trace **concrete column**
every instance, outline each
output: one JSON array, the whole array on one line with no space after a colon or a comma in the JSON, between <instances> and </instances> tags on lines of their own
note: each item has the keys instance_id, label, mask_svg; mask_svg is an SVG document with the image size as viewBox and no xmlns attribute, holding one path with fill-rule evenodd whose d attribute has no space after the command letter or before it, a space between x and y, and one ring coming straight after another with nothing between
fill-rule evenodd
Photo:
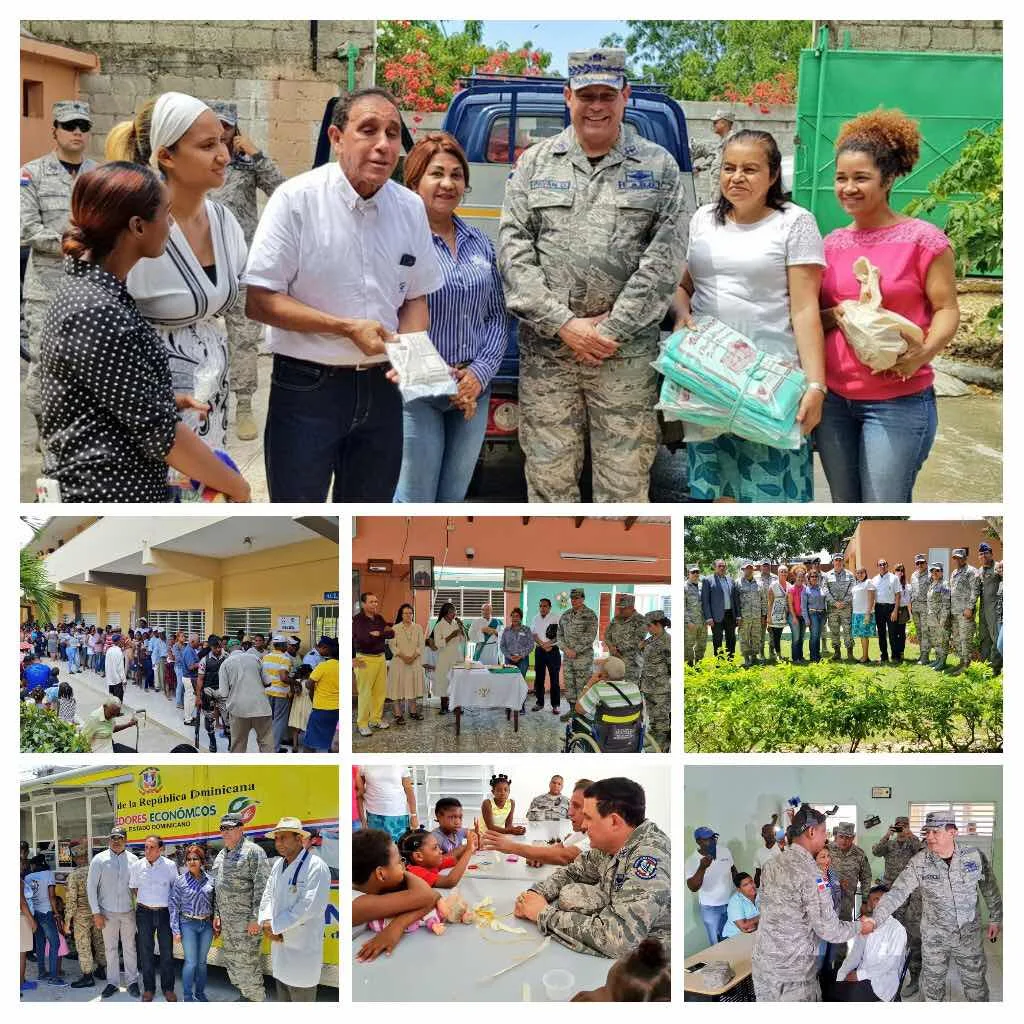
<instances>
[{"instance_id":1,"label":"concrete column","mask_svg":"<svg viewBox=\"0 0 1024 1024\"><path fill-rule=\"evenodd\" d=\"M207 635L213 633L220 634L223 627L224 616L221 579L219 577L208 581L207 614Z\"/></svg>"}]
</instances>

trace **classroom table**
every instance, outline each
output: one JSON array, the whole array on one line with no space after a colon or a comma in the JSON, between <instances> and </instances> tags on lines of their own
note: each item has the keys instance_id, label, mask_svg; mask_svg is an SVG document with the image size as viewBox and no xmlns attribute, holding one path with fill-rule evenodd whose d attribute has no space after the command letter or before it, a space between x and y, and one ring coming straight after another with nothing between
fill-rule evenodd
<instances>
[{"instance_id":1,"label":"classroom table","mask_svg":"<svg viewBox=\"0 0 1024 1024\"><path fill-rule=\"evenodd\" d=\"M725 999L751 976L751 958L755 933L742 933L721 941L687 958L683 964L684 993L718 1001ZM713 961L729 961L735 976L724 986L713 989L706 988L699 972L690 973L685 969L696 963L709 963Z\"/></svg>"},{"instance_id":2,"label":"classroom table","mask_svg":"<svg viewBox=\"0 0 1024 1024\"><path fill-rule=\"evenodd\" d=\"M525 680L518 668L494 670L484 667L468 667L455 665L451 670L449 681L449 702L455 713L456 736L460 736L462 708L466 707L487 708L505 708L507 717L513 718L514 732L518 732L519 714L528 692Z\"/></svg>"},{"instance_id":3,"label":"classroom table","mask_svg":"<svg viewBox=\"0 0 1024 1024\"><path fill-rule=\"evenodd\" d=\"M382 955L370 963L358 963L353 957L371 935L364 928L352 937L352 997L354 1001L522 1002L526 997L523 985L529 985L529 1001L547 1002L542 976L552 969L565 969L574 975L573 993L603 986L613 959L573 952L552 938L543 952L495 979L490 976L533 952L545 939L533 923L508 916L500 919L511 927L524 926L527 935L514 935L470 925L450 924L440 937L423 928L404 936L390 957ZM489 895L499 915L511 914L515 898L524 888L522 881L468 877L468 872L457 889L472 907Z\"/></svg>"},{"instance_id":4,"label":"classroom table","mask_svg":"<svg viewBox=\"0 0 1024 1024\"><path fill-rule=\"evenodd\" d=\"M533 883L549 877L557 868L553 865L543 865L534 869L528 866L525 858L517 855L513 861L510 855L497 850L480 850L473 855L464 877L517 880L526 888ZM558 821L519 822L526 825L527 833L522 836L511 836L512 841L520 844L546 846L549 840L566 837L573 832L571 823L566 819Z\"/></svg>"}]
</instances>

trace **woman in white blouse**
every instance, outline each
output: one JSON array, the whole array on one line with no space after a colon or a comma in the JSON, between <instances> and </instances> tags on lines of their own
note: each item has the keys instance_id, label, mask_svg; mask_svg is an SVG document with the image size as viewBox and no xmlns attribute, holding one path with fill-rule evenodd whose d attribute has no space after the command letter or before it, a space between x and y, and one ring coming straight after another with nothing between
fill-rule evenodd
<instances>
[{"instance_id":1,"label":"woman in white blouse","mask_svg":"<svg viewBox=\"0 0 1024 1024\"><path fill-rule=\"evenodd\" d=\"M861 653L860 664L869 663L869 640L877 635L874 617L875 593L875 586L868 577L866 568L858 568L855 573L856 581L851 593L852 607L852 637L861 639Z\"/></svg>"},{"instance_id":2,"label":"woman in white blouse","mask_svg":"<svg viewBox=\"0 0 1024 1024\"><path fill-rule=\"evenodd\" d=\"M451 668L465 659L465 636L463 624L457 617L454 604L447 602L441 607L439 617L432 633L432 637L436 654L434 673L433 694L440 698L441 705L438 714L446 714L449 710L449 699L448 695Z\"/></svg>"},{"instance_id":3,"label":"woman in white blouse","mask_svg":"<svg viewBox=\"0 0 1024 1024\"><path fill-rule=\"evenodd\" d=\"M789 587L788 577L789 571L788 566L780 565L778 569L778 577L769 587L767 625L770 637L769 651L771 662L782 660L781 645L782 634L788 620L788 603L787 594Z\"/></svg>"}]
</instances>

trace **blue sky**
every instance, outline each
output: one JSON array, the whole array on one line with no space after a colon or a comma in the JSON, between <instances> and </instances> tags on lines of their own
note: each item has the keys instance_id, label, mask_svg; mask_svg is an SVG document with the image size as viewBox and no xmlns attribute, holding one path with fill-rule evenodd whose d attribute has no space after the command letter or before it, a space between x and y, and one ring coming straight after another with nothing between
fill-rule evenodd
<instances>
[{"instance_id":1,"label":"blue sky","mask_svg":"<svg viewBox=\"0 0 1024 1024\"><path fill-rule=\"evenodd\" d=\"M567 56L570 51L596 46L604 36L617 31L624 37L628 34L628 27L625 21L538 21L533 19L520 21L484 21L484 44L493 46L500 41L505 41L514 47L529 39L535 47L552 52L552 70L564 75L567 67ZM454 33L462 30L463 22L459 20L448 20L441 22L448 33Z\"/></svg>"}]
</instances>

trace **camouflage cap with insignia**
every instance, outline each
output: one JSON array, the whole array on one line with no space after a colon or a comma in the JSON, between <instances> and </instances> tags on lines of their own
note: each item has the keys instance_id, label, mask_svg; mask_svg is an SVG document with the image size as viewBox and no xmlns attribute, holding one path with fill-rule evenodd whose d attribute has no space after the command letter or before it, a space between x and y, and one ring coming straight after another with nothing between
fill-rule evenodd
<instances>
[{"instance_id":1,"label":"camouflage cap with insignia","mask_svg":"<svg viewBox=\"0 0 1024 1024\"><path fill-rule=\"evenodd\" d=\"M700 568L699 564L692 564L687 567L688 573L695 572L700 572Z\"/></svg>"},{"instance_id":2,"label":"camouflage cap with insignia","mask_svg":"<svg viewBox=\"0 0 1024 1024\"><path fill-rule=\"evenodd\" d=\"M935 811L927 813L923 827L924 831L943 829L947 827L958 828L954 815L947 811Z\"/></svg>"},{"instance_id":3,"label":"camouflage cap with insignia","mask_svg":"<svg viewBox=\"0 0 1024 1024\"><path fill-rule=\"evenodd\" d=\"M584 589L580 588L572 588L570 591L570 599L576 598L581 599L585 598L585 593Z\"/></svg>"},{"instance_id":4,"label":"camouflage cap with insignia","mask_svg":"<svg viewBox=\"0 0 1024 1024\"><path fill-rule=\"evenodd\" d=\"M236 103L228 101L217 100L209 103L210 107L217 116L219 121L232 127L237 127L238 121L238 113Z\"/></svg>"},{"instance_id":5,"label":"camouflage cap with insignia","mask_svg":"<svg viewBox=\"0 0 1024 1024\"><path fill-rule=\"evenodd\" d=\"M626 50L612 48L571 52L568 57L569 82L571 89L575 91L594 85L606 85L621 91L625 84L625 72Z\"/></svg>"},{"instance_id":6,"label":"camouflage cap with insignia","mask_svg":"<svg viewBox=\"0 0 1024 1024\"><path fill-rule=\"evenodd\" d=\"M644 614L645 621L649 624L656 622L664 622L668 621L667 617L664 611L660 609L655 609Z\"/></svg>"},{"instance_id":7,"label":"camouflage cap with insignia","mask_svg":"<svg viewBox=\"0 0 1024 1024\"><path fill-rule=\"evenodd\" d=\"M952 557L958 557L956 558L966 559L967 555L967 549L962 547L958 547L952 551Z\"/></svg>"},{"instance_id":8,"label":"camouflage cap with insignia","mask_svg":"<svg viewBox=\"0 0 1024 1024\"><path fill-rule=\"evenodd\" d=\"M925 554L921 553L915 555L915 564L923 563L927 563L927 558Z\"/></svg>"},{"instance_id":9,"label":"camouflage cap with insignia","mask_svg":"<svg viewBox=\"0 0 1024 1024\"><path fill-rule=\"evenodd\" d=\"M732 112L722 108L718 108L714 113L712 119L712 125L715 121L724 120L731 124L735 122L735 116Z\"/></svg>"},{"instance_id":10,"label":"camouflage cap with insignia","mask_svg":"<svg viewBox=\"0 0 1024 1024\"><path fill-rule=\"evenodd\" d=\"M88 102L78 100L64 100L55 102L52 107L52 120L62 124L77 120L87 120L92 126L93 120Z\"/></svg>"},{"instance_id":11,"label":"camouflage cap with insignia","mask_svg":"<svg viewBox=\"0 0 1024 1024\"><path fill-rule=\"evenodd\" d=\"M834 553L831 557L832 561L838 560L843 561L845 560L843 553Z\"/></svg>"},{"instance_id":12,"label":"camouflage cap with insignia","mask_svg":"<svg viewBox=\"0 0 1024 1024\"><path fill-rule=\"evenodd\" d=\"M836 835L854 837L856 833L855 825L850 822L840 822L836 830Z\"/></svg>"},{"instance_id":13,"label":"camouflage cap with insignia","mask_svg":"<svg viewBox=\"0 0 1024 1024\"><path fill-rule=\"evenodd\" d=\"M940 563L937 562L930 565L930 571L939 571L940 573L944 572L944 566Z\"/></svg>"}]
</instances>

